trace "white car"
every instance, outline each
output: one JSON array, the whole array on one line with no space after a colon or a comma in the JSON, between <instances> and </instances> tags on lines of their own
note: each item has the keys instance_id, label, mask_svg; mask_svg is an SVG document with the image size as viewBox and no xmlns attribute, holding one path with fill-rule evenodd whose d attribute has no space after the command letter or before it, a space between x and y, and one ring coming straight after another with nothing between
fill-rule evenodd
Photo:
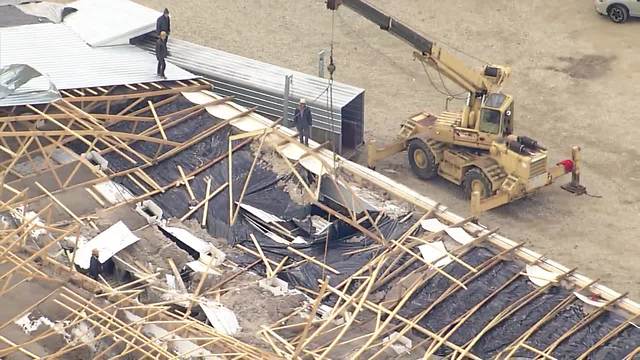
<instances>
[{"instance_id":1,"label":"white car","mask_svg":"<svg viewBox=\"0 0 640 360\"><path fill-rule=\"evenodd\" d=\"M636 0L594 0L596 12L609 17L614 23L623 23L631 16L636 17L640 17L640 1Z\"/></svg>"}]
</instances>

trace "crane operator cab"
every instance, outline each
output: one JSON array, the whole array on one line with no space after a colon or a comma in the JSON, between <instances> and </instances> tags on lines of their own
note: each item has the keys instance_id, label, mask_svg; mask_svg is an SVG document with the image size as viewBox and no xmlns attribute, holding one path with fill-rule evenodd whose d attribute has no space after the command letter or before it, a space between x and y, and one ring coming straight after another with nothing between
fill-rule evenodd
<instances>
[{"instance_id":1,"label":"crane operator cab","mask_svg":"<svg viewBox=\"0 0 640 360\"><path fill-rule=\"evenodd\" d=\"M501 93L489 93L483 97L478 130L482 133L487 133L489 136L494 135L505 137L513 133L513 100L509 97Z\"/></svg>"},{"instance_id":2,"label":"crane operator cab","mask_svg":"<svg viewBox=\"0 0 640 360\"><path fill-rule=\"evenodd\" d=\"M453 136L453 142L458 145L466 146L470 146L482 149L488 149L494 141L503 139L513 133L514 105L511 97L502 93L496 92L494 93L487 93L476 99L477 103L471 103L471 99L474 95L470 95L470 100L462 115L460 126L454 127ZM464 115L468 112L468 116ZM465 118L468 119L465 123Z\"/></svg>"},{"instance_id":3,"label":"crane operator cab","mask_svg":"<svg viewBox=\"0 0 640 360\"><path fill-rule=\"evenodd\" d=\"M572 172L572 182L564 188L578 194L586 191L579 183L579 147L572 148L572 158L548 167L546 149L530 137L514 135L514 106L512 97L501 92L502 85L510 75L511 69L506 66L487 64L480 70L468 66L453 53L370 4L365 0L327 0L327 7L333 11L343 4L378 26L383 30L409 44L414 50L414 58L437 71L440 76L451 81L469 94L462 111L451 112L447 110L437 115L423 111L405 120L395 141L379 148L373 139L367 143L367 163L372 169L376 162L400 152L407 151L408 159L414 173L421 179L430 179L437 175L463 187L467 195L472 198L472 208L475 213L496 207L522 197L552 183L557 177Z\"/></svg>"}]
</instances>

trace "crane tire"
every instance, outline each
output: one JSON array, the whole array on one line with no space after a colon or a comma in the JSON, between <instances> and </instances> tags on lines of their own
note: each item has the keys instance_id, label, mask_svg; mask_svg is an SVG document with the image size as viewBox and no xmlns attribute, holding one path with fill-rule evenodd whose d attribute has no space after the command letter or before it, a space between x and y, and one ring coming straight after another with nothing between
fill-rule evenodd
<instances>
[{"instance_id":1,"label":"crane tire","mask_svg":"<svg viewBox=\"0 0 640 360\"><path fill-rule=\"evenodd\" d=\"M480 189L480 198L483 199L488 197L492 195L492 187L491 183L484 173L479 168L473 167L466 172L463 178L463 183L462 183L466 199L470 199L473 191L474 187Z\"/></svg>"},{"instance_id":2,"label":"crane tire","mask_svg":"<svg viewBox=\"0 0 640 360\"><path fill-rule=\"evenodd\" d=\"M417 177L424 180L428 180L431 179L437 175L438 165L435 155L429 146L421 139L413 139L409 141L408 152L408 159L412 170Z\"/></svg>"}]
</instances>

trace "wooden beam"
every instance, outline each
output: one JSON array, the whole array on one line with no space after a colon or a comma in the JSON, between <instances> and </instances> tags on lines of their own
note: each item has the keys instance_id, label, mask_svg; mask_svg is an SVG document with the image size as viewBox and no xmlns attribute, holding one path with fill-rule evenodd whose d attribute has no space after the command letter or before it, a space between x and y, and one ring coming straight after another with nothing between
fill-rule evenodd
<instances>
[{"instance_id":1,"label":"wooden beam","mask_svg":"<svg viewBox=\"0 0 640 360\"><path fill-rule=\"evenodd\" d=\"M205 228L207 220L208 212L208 207L209 201L205 201L204 205L203 218L202 216L201 226ZM212 178L208 177L206 179L206 184L205 199L209 198L211 189Z\"/></svg>"},{"instance_id":2,"label":"wooden beam","mask_svg":"<svg viewBox=\"0 0 640 360\"><path fill-rule=\"evenodd\" d=\"M45 131L39 130L8 132L0 132L0 137L33 137L37 136L42 137L48 136L71 135L84 140L81 140L90 147L92 143L83 137L88 136L100 137L109 136L132 139L172 146L179 146L183 143L143 135L112 131L108 130L73 130L59 123L65 130L47 130Z\"/></svg>"},{"instance_id":3,"label":"wooden beam","mask_svg":"<svg viewBox=\"0 0 640 360\"><path fill-rule=\"evenodd\" d=\"M228 182L222 185L212 193L191 209L184 215L180 218L180 222L185 220L195 212L207 202L209 201L228 186Z\"/></svg>"},{"instance_id":4,"label":"wooden beam","mask_svg":"<svg viewBox=\"0 0 640 360\"><path fill-rule=\"evenodd\" d=\"M319 294L314 301L310 311L308 315L308 319L306 323L300 336L298 344L295 349L292 355L291 359L297 359L302 350L303 350L302 346L307 336L310 327L313 322L322 299L327 289L328 282L325 278L321 284Z\"/></svg>"},{"instance_id":5,"label":"wooden beam","mask_svg":"<svg viewBox=\"0 0 640 360\"><path fill-rule=\"evenodd\" d=\"M94 192L89 188L87 188L85 187L86 192L90 194L90 195L100 206L105 207L106 207L106 203Z\"/></svg>"},{"instance_id":6,"label":"wooden beam","mask_svg":"<svg viewBox=\"0 0 640 360\"><path fill-rule=\"evenodd\" d=\"M184 92L195 92L208 89L209 87L205 85L197 85L195 86L177 87L163 90L133 93L114 95L87 96L66 98L63 100L70 102L79 102L102 101L104 102L109 101L118 101L132 99L137 99L141 97L147 97L145 98L179 93Z\"/></svg>"},{"instance_id":7,"label":"wooden beam","mask_svg":"<svg viewBox=\"0 0 640 360\"><path fill-rule=\"evenodd\" d=\"M321 262L316 259L315 258L305 254L302 252L290 246L287 249L287 250L313 263L337 275L338 275L342 274L337 270L328 265Z\"/></svg>"},{"instance_id":8,"label":"wooden beam","mask_svg":"<svg viewBox=\"0 0 640 360\"><path fill-rule=\"evenodd\" d=\"M180 290L186 293L187 292L187 288L184 283L176 266L173 260L173 259L168 257L166 259L169 264L176 279L178 286Z\"/></svg>"},{"instance_id":9,"label":"wooden beam","mask_svg":"<svg viewBox=\"0 0 640 360\"><path fill-rule=\"evenodd\" d=\"M266 136L266 130L261 138L260 143L255 155L251 166L247 175L241 192L239 198L237 202L239 206L236 206L235 210L231 219L231 225L235 224L239 211L247 189L249 184L254 170L260 155Z\"/></svg>"},{"instance_id":10,"label":"wooden beam","mask_svg":"<svg viewBox=\"0 0 640 360\"><path fill-rule=\"evenodd\" d=\"M151 111L155 120L157 126L160 131L161 135L164 140L168 140L163 127L159 119L154 106L152 102L148 100L148 104Z\"/></svg>"},{"instance_id":11,"label":"wooden beam","mask_svg":"<svg viewBox=\"0 0 640 360\"><path fill-rule=\"evenodd\" d=\"M272 276L273 272L273 271L269 263L268 259L264 254L261 247L260 247L259 243L253 234L249 234L250 237L253 243L257 250L260 257L263 261L265 265L267 276L268 278Z\"/></svg>"},{"instance_id":12,"label":"wooden beam","mask_svg":"<svg viewBox=\"0 0 640 360\"><path fill-rule=\"evenodd\" d=\"M89 146L91 151L92 143L76 132L58 121L52 117L42 112L30 104L26 106L31 109L31 110L41 115L61 128L64 129L64 132L56 131L25 131L19 132L15 135L7 134L3 136L7 136L12 137L17 136L45 136L51 134L61 133L64 135L72 135ZM4 135L6 133L0 133L0 137ZM24 135L16 135L18 134L26 134Z\"/></svg>"},{"instance_id":13,"label":"wooden beam","mask_svg":"<svg viewBox=\"0 0 640 360\"><path fill-rule=\"evenodd\" d=\"M196 200L195 196L193 192L189 183L189 179L187 178L181 165L177 165L182 181L187 189L189 195L191 200L193 201Z\"/></svg>"},{"instance_id":14,"label":"wooden beam","mask_svg":"<svg viewBox=\"0 0 640 360\"><path fill-rule=\"evenodd\" d=\"M43 186L38 182L36 180L35 185L49 197L68 214L81 225L84 225L84 222L56 197Z\"/></svg>"}]
</instances>

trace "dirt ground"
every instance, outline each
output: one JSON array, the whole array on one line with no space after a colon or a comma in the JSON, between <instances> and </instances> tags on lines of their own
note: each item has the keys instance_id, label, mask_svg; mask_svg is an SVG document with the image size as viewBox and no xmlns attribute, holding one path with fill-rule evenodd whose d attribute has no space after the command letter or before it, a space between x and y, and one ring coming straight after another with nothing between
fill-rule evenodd
<instances>
[{"instance_id":1,"label":"dirt ground","mask_svg":"<svg viewBox=\"0 0 640 360\"><path fill-rule=\"evenodd\" d=\"M583 180L590 192L603 198L576 197L561 190L558 184L544 190L532 198L519 201L484 215L480 221L491 227L500 227L502 233L570 267L578 266L581 271L620 291L630 291L635 301L640 299L639 225L640 207L640 152L637 148L639 131L634 126L640 107L636 92L640 77L638 55L640 20L618 25L595 13L591 1L579 0L552 1L470 0L371 0L374 4L405 21L431 38L491 63L510 65L514 71L504 90L514 95L516 103L516 131L537 139L549 148L551 161L568 158L571 144L583 146L584 165ZM317 73L316 53L330 46L332 17L322 0L232 0L207 2L198 0L137 0L142 4L160 9L167 5L173 12L173 36L308 73ZM419 63L412 61L412 49L343 7L335 16L335 54L337 65L336 80L366 88L366 135L384 142L392 139L403 119L422 110L438 112L444 109L445 98L430 85ZM447 205L457 213L468 214L468 206L457 187L441 180L423 182L411 175L403 153L383 163L377 168L396 170L386 174ZM470 64L481 65L476 59L464 56ZM450 109L461 107L461 103L452 103Z\"/></svg>"}]
</instances>

